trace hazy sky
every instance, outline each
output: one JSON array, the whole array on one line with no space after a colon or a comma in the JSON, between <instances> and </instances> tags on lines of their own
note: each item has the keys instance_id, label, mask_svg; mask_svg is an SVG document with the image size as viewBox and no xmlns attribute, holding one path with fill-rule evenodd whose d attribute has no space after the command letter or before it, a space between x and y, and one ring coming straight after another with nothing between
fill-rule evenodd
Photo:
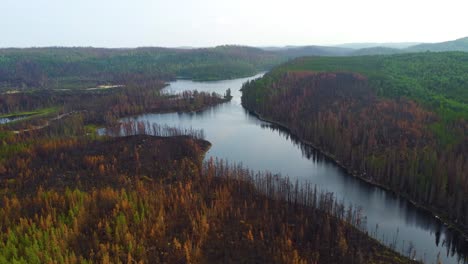
<instances>
[{"instance_id":1,"label":"hazy sky","mask_svg":"<svg viewBox=\"0 0 468 264\"><path fill-rule=\"evenodd\" d=\"M211 46L223 44L237 44L257 46L282 45L333 44L356 42L390 42L413 41L433 42L449 40L468 36L468 0L445 0L441 1L427 0L303 0L144 0L0 0L0 47L63 46L133 47L138 46Z\"/></svg>"}]
</instances>

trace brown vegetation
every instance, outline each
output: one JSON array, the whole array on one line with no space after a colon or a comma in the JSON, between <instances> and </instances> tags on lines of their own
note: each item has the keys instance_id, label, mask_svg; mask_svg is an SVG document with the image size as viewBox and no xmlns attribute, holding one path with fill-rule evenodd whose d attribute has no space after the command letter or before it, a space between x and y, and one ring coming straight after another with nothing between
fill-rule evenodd
<instances>
[{"instance_id":1,"label":"brown vegetation","mask_svg":"<svg viewBox=\"0 0 468 264\"><path fill-rule=\"evenodd\" d=\"M310 186L298 187L279 177L266 174L253 175L246 169L211 160L203 165L201 161L210 143L184 136L164 138L140 135L134 136L102 139L98 141L83 139L52 139L41 141L2 163L0 178L2 199L0 203L0 262L20 261L30 263L59 262L69 263L88 262L115 263L316 263L409 263L405 259L397 256L349 224L359 225L362 220L357 210L344 207L334 201L332 194L321 194Z\"/></svg>"}]
</instances>

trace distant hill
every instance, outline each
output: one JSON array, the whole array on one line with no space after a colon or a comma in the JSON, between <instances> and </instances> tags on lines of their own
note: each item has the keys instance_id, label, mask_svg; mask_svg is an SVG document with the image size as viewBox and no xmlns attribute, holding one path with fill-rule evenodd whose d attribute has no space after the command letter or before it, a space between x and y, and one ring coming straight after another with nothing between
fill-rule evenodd
<instances>
[{"instance_id":1,"label":"distant hill","mask_svg":"<svg viewBox=\"0 0 468 264\"><path fill-rule=\"evenodd\" d=\"M228 45L211 48L183 49L151 47L146 47L131 49L113 49L82 47L69 48L59 47L16 49L18 48L0 49L0 89L29 88L48 88L52 87L64 89L81 85L95 85L101 83L114 82L123 76L132 76L136 78L156 78L166 80L181 77L197 80L214 80L235 78L254 75L260 71L264 71L286 60L284 57L272 52L256 48L241 46ZM87 79L91 83L83 83Z\"/></svg>"},{"instance_id":2,"label":"distant hill","mask_svg":"<svg viewBox=\"0 0 468 264\"><path fill-rule=\"evenodd\" d=\"M0 90L13 90L19 88L55 88L66 89L80 85L86 86L119 81L123 76L135 78L154 78L166 80L177 78L187 78L195 80L215 80L235 78L249 76L261 71L268 70L288 60L299 57L314 56L340 57L345 56L374 55L385 55L405 53L453 51L459 51L468 52L468 36L457 40L438 43L425 43L403 48L414 43L354 43L335 46L320 46L316 45L302 46L267 47L259 48L243 46L227 45L210 48L172 48L150 47L113 49L84 47L53 47L20 49L16 48L10 48L0 49Z\"/></svg>"},{"instance_id":3,"label":"distant hill","mask_svg":"<svg viewBox=\"0 0 468 264\"><path fill-rule=\"evenodd\" d=\"M418 52L431 51L435 52L450 51L461 51L468 52L468 37L464 37L466 38L461 38L456 40L444 42L436 43L428 43L416 45L405 49L406 52Z\"/></svg>"},{"instance_id":4,"label":"distant hill","mask_svg":"<svg viewBox=\"0 0 468 264\"><path fill-rule=\"evenodd\" d=\"M388 55L402 53L410 53L430 51L436 52L449 51L459 51L468 52L468 37L466 37L451 41L436 43L406 42L384 43L349 43L332 46L321 46L313 45L307 46L261 47L265 51L269 51L289 59L306 56L348 56L371 55Z\"/></svg>"},{"instance_id":5,"label":"distant hill","mask_svg":"<svg viewBox=\"0 0 468 264\"><path fill-rule=\"evenodd\" d=\"M355 51L350 54L354 56L367 55L387 55L401 53L403 52L403 50L394 48L382 47L372 47L368 48L363 48Z\"/></svg>"},{"instance_id":6,"label":"distant hill","mask_svg":"<svg viewBox=\"0 0 468 264\"><path fill-rule=\"evenodd\" d=\"M419 44L405 48L392 48L383 46L364 48L355 51L350 55L386 55L402 53L413 53L430 51L433 52L458 51L468 52L468 37L466 37L451 41L436 43L425 43Z\"/></svg>"},{"instance_id":7,"label":"distant hill","mask_svg":"<svg viewBox=\"0 0 468 264\"><path fill-rule=\"evenodd\" d=\"M284 56L288 58L293 58L305 56L343 56L350 55L354 51L353 49L337 47L319 46L312 45L310 46L293 46L279 47L275 47L263 48L266 50L274 52L279 55Z\"/></svg>"},{"instance_id":8,"label":"distant hill","mask_svg":"<svg viewBox=\"0 0 468 264\"><path fill-rule=\"evenodd\" d=\"M355 49L365 49L370 48L381 47L397 49L403 49L420 44L423 44L420 42L394 42L389 43L348 43L336 45L334 47L348 48Z\"/></svg>"}]
</instances>

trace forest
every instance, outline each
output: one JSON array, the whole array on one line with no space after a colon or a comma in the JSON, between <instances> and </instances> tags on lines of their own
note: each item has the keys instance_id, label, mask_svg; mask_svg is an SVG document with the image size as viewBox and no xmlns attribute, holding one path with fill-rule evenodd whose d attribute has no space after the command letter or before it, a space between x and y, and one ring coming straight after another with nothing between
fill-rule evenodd
<instances>
[{"instance_id":1,"label":"forest","mask_svg":"<svg viewBox=\"0 0 468 264\"><path fill-rule=\"evenodd\" d=\"M0 264L217 264L468 264L468 37L466 32L468 0L428 1L354 1L164 0L77 0L0 0L0 225Z\"/></svg>"},{"instance_id":2,"label":"forest","mask_svg":"<svg viewBox=\"0 0 468 264\"><path fill-rule=\"evenodd\" d=\"M147 112L195 111L229 101L232 97L229 90L223 95L193 91L167 95L160 90L166 85L163 79L128 74L119 77L121 85L107 89L33 90L0 95L2 118L21 118L0 126L0 263L350 263L412 263L416 252L410 247L404 257L364 233L365 219L359 208L347 207L335 200L333 194L318 191L314 186L293 184L286 178L266 172L255 173L247 168L219 160L204 160L205 153L212 146L204 137L204 131L168 127L150 123L120 122L119 118ZM105 128L105 132L97 133L98 128Z\"/></svg>"},{"instance_id":3,"label":"forest","mask_svg":"<svg viewBox=\"0 0 468 264\"><path fill-rule=\"evenodd\" d=\"M310 57L297 59L277 67L260 79L244 84L242 100L243 106L263 118L286 128L301 139L326 153L352 174L365 180L389 189L436 214L464 232L468 233L468 139L468 104L468 88L468 54L459 52L443 53L425 53L384 56L330 57Z\"/></svg>"},{"instance_id":4,"label":"forest","mask_svg":"<svg viewBox=\"0 0 468 264\"><path fill-rule=\"evenodd\" d=\"M171 80L175 78L185 78L197 80L214 80L227 79L250 76L260 71L266 70L285 60L274 53L255 48L239 46L219 46L214 48L190 49L152 48L120 49L86 48L57 48L0 49L0 91L8 91L38 89L70 89L94 87L101 84L121 84L127 75L138 76L147 79Z\"/></svg>"},{"instance_id":5,"label":"forest","mask_svg":"<svg viewBox=\"0 0 468 264\"><path fill-rule=\"evenodd\" d=\"M208 81L230 79L251 76L259 72L269 70L278 65L294 58L305 56L359 56L354 61L367 59L358 55L397 54L432 51L468 51L468 37L452 41L417 45L402 49L384 47L356 48L348 48L333 46L295 46L258 48L245 46L227 45L210 48L172 48L150 47L109 49L105 48L78 47L12 48L0 48L0 92L11 92L35 89L54 89L58 90L77 89L84 89L108 84L121 85L129 76L147 79L173 80L179 78ZM398 64L386 65L398 71L405 61L399 59ZM368 66L378 63L373 58L362 64ZM444 54L441 61L447 68L447 63L452 63L451 59L446 59ZM459 55L463 57L462 53L453 53L453 57ZM439 83L446 85L446 80L439 79L445 83ZM415 56L416 61L421 57Z\"/></svg>"}]
</instances>

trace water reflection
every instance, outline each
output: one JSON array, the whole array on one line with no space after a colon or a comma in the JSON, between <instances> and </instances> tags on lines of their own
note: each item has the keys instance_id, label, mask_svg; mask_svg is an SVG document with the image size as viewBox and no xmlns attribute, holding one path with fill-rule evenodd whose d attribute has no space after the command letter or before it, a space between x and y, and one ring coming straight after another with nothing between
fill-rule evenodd
<instances>
[{"instance_id":1,"label":"water reflection","mask_svg":"<svg viewBox=\"0 0 468 264\"><path fill-rule=\"evenodd\" d=\"M184 80L171 83L166 89L172 93L196 89L200 91L224 93L229 87L234 97L232 102L216 106L201 112L189 113L146 114L131 118L137 121L148 121L176 127L187 127L204 130L207 140L214 144L206 156L219 158L242 164L252 170L261 171L267 170L290 177L292 181L309 182L326 191L335 193L337 200L362 208L367 221L366 232L404 254L414 254L417 259L423 259L427 263L435 263L439 256L442 263L466 263L466 259L462 260L468 251L468 246L465 240L427 212L416 207L392 193L373 186L349 175L331 160L316 150L299 142L297 138L278 127L262 121L251 115L240 105L240 87L248 78L214 82L195 82Z\"/></svg>"},{"instance_id":2,"label":"water reflection","mask_svg":"<svg viewBox=\"0 0 468 264\"><path fill-rule=\"evenodd\" d=\"M359 189L359 193L368 193L372 201L383 201L388 205L395 204L398 211L403 213L405 223L407 226L429 231L434 236L436 248L445 248L445 251L440 251L439 257L443 260L443 256L449 257L461 263L467 263L465 258L463 262L462 255L466 257L468 250L468 241L460 233L446 227L443 222L435 218L428 212L413 205L408 201L399 197L392 192L387 191L362 181L355 185L357 179L350 175L342 179L345 185ZM334 161L314 148L301 142L298 137L292 135L285 129L276 125L267 123L269 124L261 124L260 127L277 133L281 136L288 140L296 147L300 149L303 157L314 162L321 162L336 165ZM375 237L396 249L401 245L400 252L404 252L409 249L403 245L403 240L397 240L400 233L399 227L395 232L392 240L389 242L390 234L380 233L375 227L372 231L372 226L368 225L367 231ZM343 168L339 167L342 173L347 174ZM424 251L423 255L427 255Z\"/></svg>"}]
</instances>

